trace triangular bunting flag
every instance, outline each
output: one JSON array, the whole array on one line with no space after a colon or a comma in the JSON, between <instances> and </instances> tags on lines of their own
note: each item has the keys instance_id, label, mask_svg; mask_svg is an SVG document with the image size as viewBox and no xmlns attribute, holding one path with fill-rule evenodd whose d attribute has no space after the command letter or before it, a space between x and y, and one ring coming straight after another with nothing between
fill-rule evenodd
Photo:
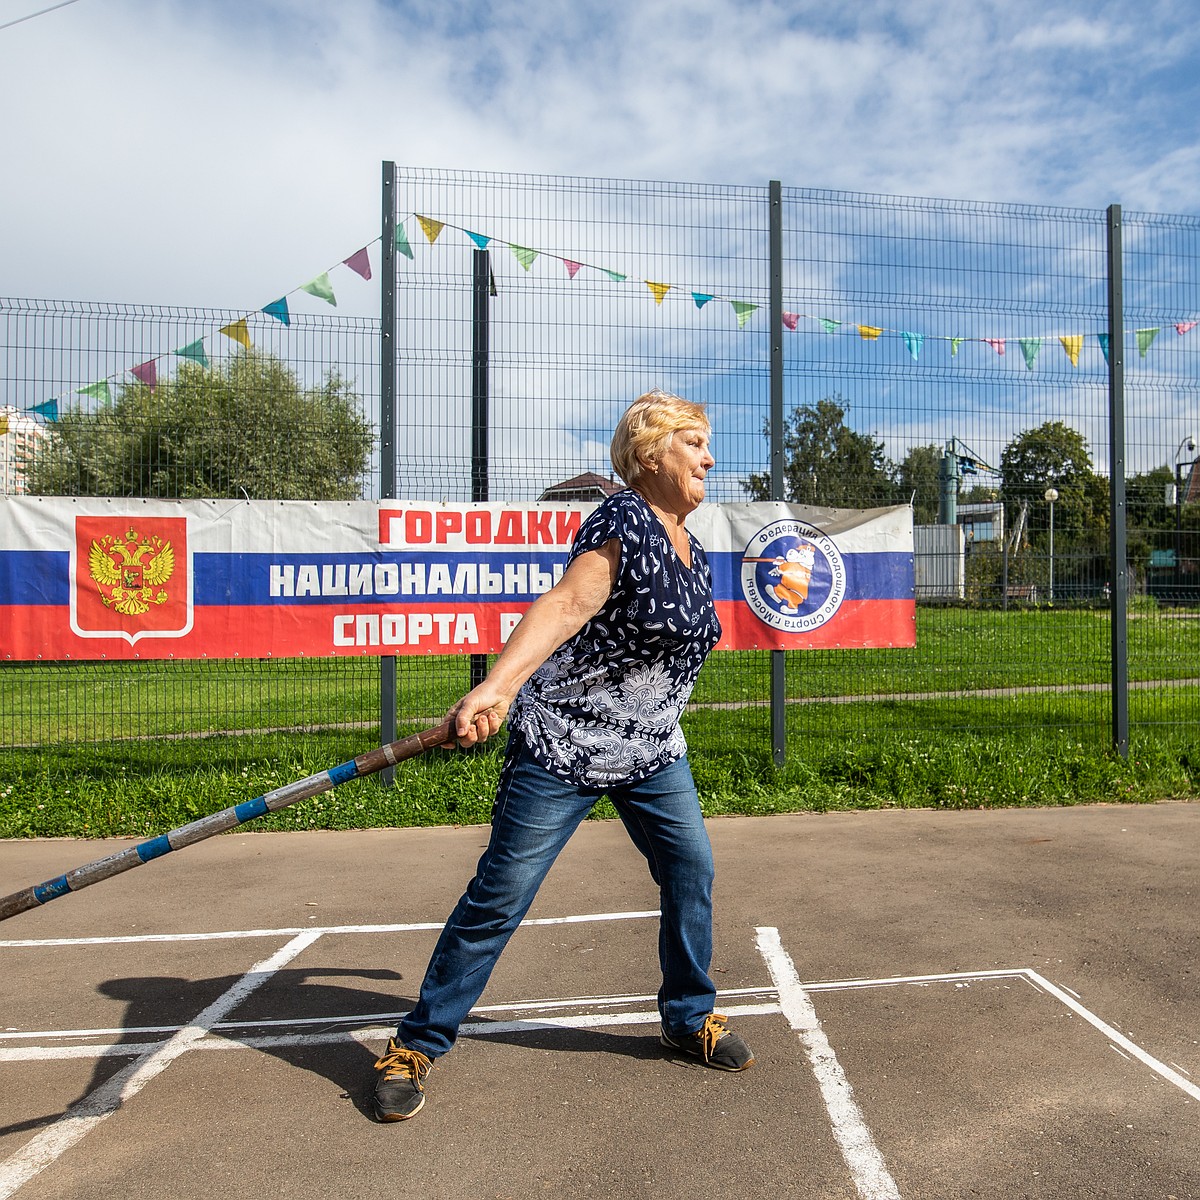
<instances>
[{"instance_id":1,"label":"triangular bunting flag","mask_svg":"<svg viewBox=\"0 0 1200 1200\"><path fill-rule=\"evenodd\" d=\"M249 334L247 320L244 318L220 328L219 332L248 349L253 346Z\"/></svg>"},{"instance_id":2,"label":"triangular bunting flag","mask_svg":"<svg viewBox=\"0 0 1200 1200\"><path fill-rule=\"evenodd\" d=\"M744 328L751 315L760 306L748 302L732 300L731 304L737 317L738 325L739 329Z\"/></svg>"},{"instance_id":3,"label":"triangular bunting flag","mask_svg":"<svg viewBox=\"0 0 1200 1200\"><path fill-rule=\"evenodd\" d=\"M1032 370L1042 343L1042 338L1022 338L1018 339L1020 348L1022 352L1027 369Z\"/></svg>"},{"instance_id":4,"label":"triangular bunting flag","mask_svg":"<svg viewBox=\"0 0 1200 1200\"><path fill-rule=\"evenodd\" d=\"M983 341L994 349L998 355L1003 356L1006 351L1006 339L1002 338L984 338Z\"/></svg>"},{"instance_id":5,"label":"triangular bunting flag","mask_svg":"<svg viewBox=\"0 0 1200 1200\"><path fill-rule=\"evenodd\" d=\"M857 328L861 338L864 340L876 340L884 330L880 327L858 325Z\"/></svg>"},{"instance_id":6,"label":"triangular bunting flag","mask_svg":"<svg viewBox=\"0 0 1200 1200\"><path fill-rule=\"evenodd\" d=\"M1182 336L1197 326L1197 321L1193 320L1175 324L1176 333Z\"/></svg>"},{"instance_id":7,"label":"triangular bunting flag","mask_svg":"<svg viewBox=\"0 0 1200 1200\"><path fill-rule=\"evenodd\" d=\"M1060 341L1073 367L1077 367L1079 355L1081 351L1084 339L1082 335L1066 335L1059 338Z\"/></svg>"},{"instance_id":8,"label":"triangular bunting flag","mask_svg":"<svg viewBox=\"0 0 1200 1200\"><path fill-rule=\"evenodd\" d=\"M396 228L395 243L395 247L398 252L411 260L415 257L406 234L403 223L399 223Z\"/></svg>"},{"instance_id":9,"label":"triangular bunting flag","mask_svg":"<svg viewBox=\"0 0 1200 1200\"><path fill-rule=\"evenodd\" d=\"M1109 351L1110 339L1108 333L1102 333L1097 335L1098 340L1106 363L1109 363Z\"/></svg>"},{"instance_id":10,"label":"triangular bunting flag","mask_svg":"<svg viewBox=\"0 0 1200 1200\"><path fill-rule=\"evenodd\" d=\"M540 253L536 250L510 243L509 247L518 261L526 271L529 271L533 263Z\"/></svg>"},{"instance_id":11,"label":"triangular bunting flag","mask_svg":"<svg viewBox=\"0 0 1200 1200\"><path fill-rule=\"evenodd\" d=\"M960 346L964 339L961 337L953 337L950 339L951 345L951 351L952 357L956 356Z\"/></svg>"},{"instance_id":12,"label":"triangular bunting flag","mask_svg":"<svg viewBox=\"0 0 1200 1200\"><path fill-rule=\"evenodd\" d=\"M613 282L622 282L626 280L627 276L621 273L604 268L601 268L609 277Z\"/></svg>"},{"instance_id":13,"label":"triangular bunting flag","mask_svg":"<svg viewBox=\"0 0 1200 1200\"><path fill-rule=\"evenodd\" d=\"M105 381L100 381L78 389L77 393L100 401L106 404L111 403L111 393L109 383Z\"/></svg>"},{"instance_id":14,"label":"triangular bunting flag","mask_svg":"<svg viewBox=\"0 0 1200 1200\"><path fill-rule=\"evenodd\" d=\"M58 420L58 399L53 399L31 407L28 411L42 415L46 421L53 422Z\"/></svg>"},{"instance_id":15,"label":"triangular bunting flag","mask_svg":"<svg viewBox=\"0 0 1200 1200\"><path fill-rule=\"evenodd\" d=\"M195 362L205 369L209 367L209 360L205 351L203 339L199 339L175 351L175 356Z\"/></svg>"},{"instance_id":16,"label":"triangular bunting flag","mask_svg":"<svg viewBox=\"0 0 1200 1200\"><path fill-rule=\"evenodd\" d=\"M152 359L129 369L132 375L152 391L157 387L157 362Z\"/></svg>"},{"instance_id":17,"label":"triangular bunting flag","mask_svg":"<svg viewBox=\"0 0 1200 1200\"><path fill-rule=\"evenodd\" d=\"M702 309L706 303L714 299L714 295L696 292L692 292L692 296L697 308Z\"/></svg>"},{"instance_id":18,"label":"triangular bunting flag","mask_svg":"<svg viewBox=\"0 0 1200 1200\"><path fill-rule=\"evenodd\" d=\"M290 326L290 315L286 297L283 297L265 306L262 311L276 319L286 326Z\"/></svg>"},{"instance_id":19,"label":"triangular bunting flag","mask_svg":"<svg viewBox=\"0 0 1200 1200\"><path fill-rule=\"evenodd\" d=\"M902 336L913 360L917 361L922 347L925 335L904 331Z\"/></svg>"},{"instance_id":20,"label":"triangular bunting flag","mask_svg":"<svg viewBox=\"0 0 1200 1200\"><path fill-rule=\"evenodd\" d=\"M783 323L790 331L795 331L797 327L799 318L799 314L783 311L782 316Z\"/></svg>"},{"instance_id":21,"label":"triangular bunting flag","mask_svg":"<svg viewBox=\"0 0 1200 1200\"><path fill-rule=\"evenodd\" d=\"M300 290L305 292L325 301L335 307L337 303L327 271L301 287Z\"/></svg>"},{"instance_id":22,"label":"triangular bunting flag","mask_svg":"<svg viewBox=\"0 0 1200 1200\"><path fill-rule=\"evenodd\" d=\"M367 248L363 248L344 260L344 264L365 280L369 280L373 277Z\"/></svg>"},{"instance_id":23,"label":"triangular bunting flag","mask_svg":"<svg viewBox=\"0 0 1200 1200\"><path fill-rule=\"evenodd\" d=\"M563 258L562 261L567 271L569 278L573 279L580 269L582 264L569 259Z\"/></svg>"},{"instance_id":24,"label":"triangular bunting flag","mask_svg":"<svg viewBox=\"0 0 1200 1200\"><path fill-rule=\"evenodd\" d=\"M1159 331L1159 327L1140 329L1136 331L1136 338L1140 356L1144 358L1150 346L1155 339Z\"/></svg>"},{"instance_id":25,"label":"triangular bunting flag","mask_svg":"<svg viewBox=\"0 0 1200 1200\"><path fill-rule=\"evenodd\" d=\"M444 222L422 216L417 213L417 219L421 226L430 244L435 243L437 238L444 227Z\"/></svg>"},{"instance_id":26,"label":"triangular bunting flag","mask_svg":"<svg viewBox=\"0 0 1200 1200\"><path fill-rule=\"evenodd\" d=\"M820 320L825 332L830 333L834 333L840 326L843 322L823 317Z\"/></svg>"},{"instance_id":27,"label":"triangular bunting flag","mask_svg":"<svg viewBox=\"0 0 1200 1200\"><path fill-rule=\"evenodd\" d=\"M649 281L645 281L648 287L654 296L656 304L661 305L663 299L670 289L671 284L657 283Z\"/></svg>"},{"instance_id":28,"label":"triangular bunting flag","mask_svg":"<svg viewBox=\"0 0 1200 1200\"><path fill-rule=\"evenodd\" d=\"M7 434L9 429L9 419L7 415L0 415L0 436Z\"/></svg>"},{"instance_id":29,"label":"triangular bunting flag","mask_svg":"<svg viewBox=\"0 0 1200 1200\"><path fill-rule=\"evenodd\" d=\"M474 233L470 231L465 231L467 235L475 244L480 250L486 250L491 240L491 236Z\"/></svg>"}]
</instances>

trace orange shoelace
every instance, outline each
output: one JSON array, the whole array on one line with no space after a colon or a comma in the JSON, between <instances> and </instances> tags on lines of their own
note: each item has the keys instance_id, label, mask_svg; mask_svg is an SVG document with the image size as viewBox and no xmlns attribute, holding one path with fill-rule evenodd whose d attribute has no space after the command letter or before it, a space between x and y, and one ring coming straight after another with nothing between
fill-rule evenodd
<instances>
[{"instance_id":1,"label":"orange shoelace","mask_svg":"<svg viewBox=\"0 0 1200 1200\"><path fill-rule=\"evenodd\" d=\"M710 1013L707 1017L703 1026L694 1036L700 1038L703 1046L703 1054L706 1062L710 1059L719 1040L724 1036L727 1031L725 1027L728 1019L724 1014Z\"/></svg>"},{"instance_id":2,"label":"orange shoelace","mask_svg":"<svg viewBox=\"0 0 1200 1200\"><path fill-rule=\"evenodd\" d=\"M375 1064L375 1068L384 1072L384 1080L391 1080L400 1076L408 1076L420 1092L424 1090L420 1083L430 1070L432 1065L431 1060L420 1052L398 1045L394 1040L389 1040L387 1051Z\"/></svg>"}]
</instances>

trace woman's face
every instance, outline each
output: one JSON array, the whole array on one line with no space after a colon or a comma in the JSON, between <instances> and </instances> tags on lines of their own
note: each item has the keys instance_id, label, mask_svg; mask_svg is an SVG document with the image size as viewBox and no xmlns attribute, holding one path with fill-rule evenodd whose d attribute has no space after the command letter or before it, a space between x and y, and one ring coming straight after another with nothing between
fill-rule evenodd
<instances>
[{"instance_id":1,"label":"woman's face","mask_svg":"<svg viewBox=\"0 0 1200 1200\"><path fill-rule=\"evenodd\" d=\"M653 488L664 506L681 511L690 511L705 499L705 476L715 463L709 448L710 438L709 431L701 426L675 431L657 462L657 471L652 471Z\"/></svg>"}]
</instances>

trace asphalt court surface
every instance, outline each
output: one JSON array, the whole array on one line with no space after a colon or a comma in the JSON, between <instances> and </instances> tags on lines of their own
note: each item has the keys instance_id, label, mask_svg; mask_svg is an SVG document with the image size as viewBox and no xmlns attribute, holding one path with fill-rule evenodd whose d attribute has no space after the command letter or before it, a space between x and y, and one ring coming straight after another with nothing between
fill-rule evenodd
<instances>
[{"instance_id":1,"label":"asphalt court surface","mask_svg":"<svg viewBox=\"0 0 1200 1200\"><path fill-rule=\"evenodd\" d=\"M535 1196L893 1198L1150 1197L1200 1200L1200 989L1197 985L1200 803L997 812L887 812L725 819L709 822L718 868L714 969L719 1005L757 1054L751 1070L734 1076L675 1061L657 1044L655 889L619 823L586 823L570 843L502 959L458 1047L430 1073L426 1109L410 1122L380 1127L367 1116L373 1062L398 1014L409 1008L440 925L472 872L486 828L283 834L231 832L0 923L0 1198L281 1196L499 1198ZM56 841L0 842L0 895L52 877L128 844Z\"/></svg>"}]
</instances>

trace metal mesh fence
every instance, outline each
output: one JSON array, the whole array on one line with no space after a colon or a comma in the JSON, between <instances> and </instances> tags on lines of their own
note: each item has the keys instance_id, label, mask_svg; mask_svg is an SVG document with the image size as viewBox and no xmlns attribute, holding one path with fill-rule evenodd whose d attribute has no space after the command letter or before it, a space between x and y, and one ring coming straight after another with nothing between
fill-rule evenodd
<instances>
[{"instance_id":1,"label":"metal mesh fence","mask_svg":"<svg viewBox=\"0 0 1200 1200\"><path fill-rule=\"evenodd\" d=\"M1125 512L1111 511L1106 213L783 188L780 214L783 327L771 321L770 189L399 168L395 177L395 493L400 499L529 501L548 493L595 499L613 482L606 449L615 420L633 397L656 386L706 402L715 430L708 499L726 503L769 495L772 341L783 344L785 499L846 508L912 503L917 527L917 648L802 652L785 656L789 736L803 740L910 731L961 736L977 730L1065 729L1101 743L1111 735L1115 573L1108 544L1114 518L1127 524L1129 710L1134 728L1184 728L1200 701L1200 491L1196 479L1199 219L1125 214L1124 222ZM379 665L375 660L4 666L0 742L14 744L379 722ZM174 379L189 361L178 352L243 318L241 313L4 301L4 404L24 415L63 395L58 420L138 401L149 410L167 394L127 372L164 355ZM379 322L295 316L287 329L260 313L251 330L254 349L285 365L302 396L326 391L331 371L371 434L360 494L380 495ZM768 738L771 654L732 651L713 656L696 690L688 735L725 748L759 750ZM397 712L415 719L438 715L470 681L470 660L413 656L396 660ZM126 439L127 494L151 494L188 477L161 441ZM246 420L235 408L204 443L207 464L236 499ZM488 286L482 309L475 285L483 254ZM122 377L107 399L89 385ZM486 322L486 357L481 369L479 323Z\"/></svg>"}]
</instances>

